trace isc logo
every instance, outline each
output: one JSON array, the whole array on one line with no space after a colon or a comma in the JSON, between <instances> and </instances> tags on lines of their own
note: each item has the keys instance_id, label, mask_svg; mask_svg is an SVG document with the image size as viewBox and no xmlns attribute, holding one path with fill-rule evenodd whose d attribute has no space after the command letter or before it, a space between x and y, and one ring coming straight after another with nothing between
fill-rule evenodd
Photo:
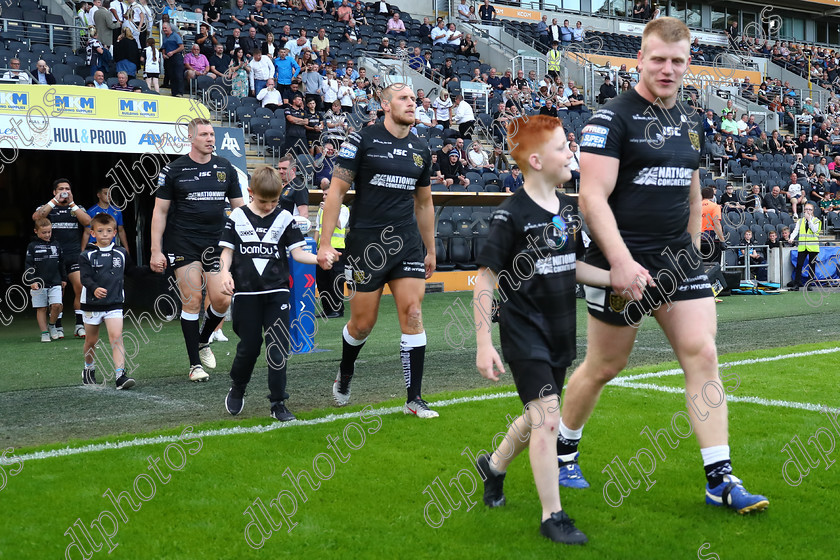
<instances>
[{"instance_id":1,"label":"isc logo","mask_svg":"<svg viewBox=\"0 0 840 560\"><path fill-rule=\"evenodd\" d=\"M393 154L399 156L405 156L407 155L407 151L402 149L396 149L396 147L393 151Z\"/></svg>"},{"instance_id":2,"label":"isc logo","mask_svg":"<svg viewBox=\"0 0 840 560\"><path fill-rule=\"evenodd\" d=\"M125 114L134 115L141 114L145 116L157 116L158 110L158 105L157 101L130 99L119 99L119 109L121 116Z\"/></svg>"},{"instance_id":3,"label":"isc logo","mask_svg":"<svg viewBox=\"0 0 840 560\"><path fill-rule=\"evenodd\" d=\"M56 109L77 112L93 113L95 110L95 98L93 97L74 96L64 95L56 95L54 98L54 104Z\"/></svg>"},{"instance_id":4,"label":"isc logo","mask_svg":"<svg viewBox=\"0 0 840 560\"><path fill-rule=\"evenodd\" d=\"M28 103L28 94L24 93L0 92L0 105L7 106L14 106L25 107Z\"/></svg>"}]
</instances>

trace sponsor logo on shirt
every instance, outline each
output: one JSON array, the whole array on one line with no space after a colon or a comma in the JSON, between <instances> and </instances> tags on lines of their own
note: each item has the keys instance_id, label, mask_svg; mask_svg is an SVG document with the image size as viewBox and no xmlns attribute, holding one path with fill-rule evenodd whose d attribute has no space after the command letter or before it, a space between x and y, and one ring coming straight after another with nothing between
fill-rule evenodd
<instances>
[{"instance_id":1,"label":"sponsor logo on shirt","mask_svg":"<svg viewBox=\"0 0 840 560\"><path fill-rule=\"evenodd\" d=\"M370 181L370 185L397 189L414 190L416 183L416 179L409 177L385 174L376 174Z\"/></svg>"},{"instance_id":2,"label":"sponsor logo on shirt","mask_svg":"<svg viewBox=\"0 0 840 560\"><path fill-rule=\"evenodd\" d=\"M423 167L423 160L422 158L419 154L415 153L413 155L413 160L414 164L418 167Z\"/></svg>"},{"instance_id":3,"label":"sponsor logo on shirt","mask_svg":"<svg viewBox=\"0 0 840 560\"><path fill-rule=\"evenodd\" d=\"M609 129L605 127L594 125L588 125L583 128L581 135L580 147L605 148L607 137L609 133Z\"/></svg>"},{"instance_id":4,"label":"sponsor logo on shirt","mask_svg":"<svg viewBox=\"0 0 840 560\"><path fill-rule=\"evenodd\" d=\"M633 183L640 185L667 186L689 186L694 170L690 168L680 167L646 167L640 171L633 181Z\"/></svg>"},{"instance_id":5,"label":"sponsor logo on shirt","mask_svg":"<svg viewBox=\"0 0 840 560\"><path fill-rule=\"evenodd\" d=\"M220 182L225 182L226 178L226 172L222 171L217 171L217 180Z\"/></svg>"},{"instance_id":6,"label":"sponsor logo on shirt","mask_svg":"<svg viewBox=\"0 0 840 560\"><path fill-rule=\"evenodd\" d=\"M341 145L338 153L338 157L342 158L351 159L355 157L358 149L355 145L346 142Z\"/></svg>"}]
</instances>

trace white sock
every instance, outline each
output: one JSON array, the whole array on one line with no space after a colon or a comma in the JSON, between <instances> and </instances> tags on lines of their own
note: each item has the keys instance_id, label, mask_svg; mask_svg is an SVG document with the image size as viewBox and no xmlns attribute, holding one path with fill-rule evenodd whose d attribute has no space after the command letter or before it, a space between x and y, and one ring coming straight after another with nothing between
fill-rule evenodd
<instances>
[{"instance_id":1,"label":"white sock","mask_svg":"<svg viewBox=\"0 0 840 560\"><path fill-rule=\"evenodd\" d=\"M560 435L564 438L568 440L580 440L582 436L583 425L582 427L576 430L572 430L565 425L561 416L559 430Z\"/></svg>"},{"instance_id":2,"label":"white sock","mask_svg":"<svg viewBox=\"0 0 840 560\"><path fill-rule=\"evenodd\" d=\"M704 467L721 461L726 461L730 460L730 447L727 445L720 445L701 449L701 454L703 459Z\"/></svg>"},{"instance_id":3,"label":"white sock","mask_svg":"<svg viewBox=\"0 0 840 560\"><path fill-rule=\"evenodd\" d=\"M351 336L348 329L347 325L345 325L343 331L343 337L346 342L352 346L359 346L365 343L367 337L361 340L356 339Z\"/></svg>"}]
</instances>

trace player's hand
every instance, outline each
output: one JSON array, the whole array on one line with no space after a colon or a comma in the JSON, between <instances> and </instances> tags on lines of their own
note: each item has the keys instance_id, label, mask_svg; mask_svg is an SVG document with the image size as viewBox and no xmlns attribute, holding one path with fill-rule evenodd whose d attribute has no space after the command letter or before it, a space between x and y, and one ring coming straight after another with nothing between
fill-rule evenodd
<instances>
[{"instance_id":1,"label":"player's hand","mask_svg":"<svg viewBox=\"0 0 840 560\"><path fill-rule=\"evenodd\" d=\"M638 300L642 299L644 290L648 287L655 287L655 283L648 270L632 259L631 259L610 268L610 278L612 289L626 299L631 300Z\"/></svg>"},{"instance_id":2,"label":"player's hand","mask_svg":"<svg viewBox=\"0 0 840 560\"><path fill-rule=\"evenodd\" d=\"M317 253L317 261L319 266L324 270L330 270L335 262L340 258L341 254L330 245L324 244L322 244Z\"/></svg>"},{"instance_id":3,"label":"player's hand","mask_svg":"<svg viewBox=\"0 0 840 560\"><path fill-rule=\"evenodd\" d=\"M31 290L36 291L40 289L40 284L36 283L34 283L30 285L31 289Z\"/></svg>"},{"instance_id":4,"label":"player's hand","mask_svg":"<svg viewBox=\"0 0 840 560\"><path fill-rule=\"evenodd\" d=\"M425 279L429 279L435 271L436 267L436 255L432 253L427 253L424 259L425 273Z\"/></svg>"},{"instance_id":5,"label":"player's hand","mask_svg":"<svg viewBox=\"0 0 840 560\"><path fill-rule=\"evenodd\" d=\"M491 344L485 347L479 347L476 354L476 366L479 372L484 378L497 382L499 381L499 374L506 372L501 358L496 350Z\"/></svg>"},{"instance_id":6,"label":"player's hand","mask_svg":"<svg viewBox=\"0 0 840 560\"><path fill-rule=\"evenodd\" d=\"M108 293L106 289L101 287L99 287L94 290L94 296L99 299L101 299L106 297Z\"/></svg>"},{"instance_id":7,"label":"player's hand","mask_svg":"<svg viewBox=\"0 0 840 560\"><path fill-rule=\"evenodd\" d=\"M150 262L150 267L152 271L160 273L164 272L166 265L166 258L161 251L152 251Z\"/></svg>"},{"instance_id":8,"label":"player's hand","mask_svg":"<svg viewBox=\"0 0 840 560\"><path fill-rule=\"evenodd\" d=\"M224 295L229 296L233 296L235 288L234 282L229 272L228 272L222 282L222 288L221 290Z\"/></svg>"},{"instance_id":9,"label":"player's hand","mask_svg":"<svg viewBox=\"0 0 840 560\"><path fill-rule=\"evenodd\" d=\"M66 281L62 281L61 284L62 290L66 287L67 283Z\"/></svg>"}]
</instances>

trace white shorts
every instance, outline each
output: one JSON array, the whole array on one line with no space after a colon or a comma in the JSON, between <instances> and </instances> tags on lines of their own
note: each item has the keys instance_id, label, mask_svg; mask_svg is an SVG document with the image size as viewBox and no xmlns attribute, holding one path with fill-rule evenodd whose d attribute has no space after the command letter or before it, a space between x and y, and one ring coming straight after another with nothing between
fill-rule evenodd
<instances>
[{"instance_id":1,"label":"white shorts","mask_svg":"<svg viewBox=\"0 0 840 560\"><path fill-rule=\"evenodd\" d=\"M54 304L62 304L62 289L60 285L55 285L57 286L43 287L38 290L30 290L33 308L42 308Z\"/></svg>"},{"instance_id":2,"label":"white shorts","mask_svg":"<svg viewBox=\"0 0 840 560\"><path fill-rule=\"evenodd\" d=\"M104 319L119 318L123 318L123 312L120 308L115 310L105 311L83 311L83 320L84 324L95 325L100 325Z\"/></svg>"}]
</instances>

